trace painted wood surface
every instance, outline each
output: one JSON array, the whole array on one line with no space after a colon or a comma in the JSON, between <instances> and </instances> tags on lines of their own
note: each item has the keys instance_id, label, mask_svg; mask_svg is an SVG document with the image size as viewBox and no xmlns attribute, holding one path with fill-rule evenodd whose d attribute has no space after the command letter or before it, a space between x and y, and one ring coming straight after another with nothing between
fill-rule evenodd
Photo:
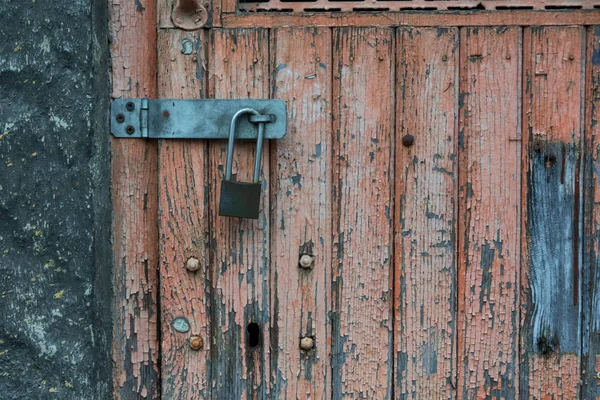
<instances>
[{"instance_id":1,"label":"painted wood surface","mask_svg":"<svg viewBox=\"0 0 600 400\"><path fill-rule=\"evenodd\" d=\"M280 98L288 103L288 137L265 145L260 220L251 222L217 216L227 142L163 141L158 149L153 141L113 140L113 190L115 194L115 245L117 293L114 346L116 398L165 398L259 399L354 398L593 398L598 395L597 264L598 260L596 107L598 31L589 28L587 58L583 27L530 28L502 27L438 28L294 27L206 30L190 33L165 28L155 37L157 10L145 3L141 9L126 4L112 10L114 97L153 97ZM234 170L239 181L251 179L255 143L235 143ZM357 14L330 24L397 24L398 20ZM158 263L160 259L162 382L158 379ZM291 16L262 16L266 25L279 26ZM257 346L252 346L248 326L255 322L260 332ZM193 352L188 341L193 334L202 337L203 349ZM301 337L314 338L315 348L304 352L299 345ZM312 270L298 267L301 254L313 257ZM185 267L190 256L198 259L199 271L189 272ZM190 323L189 331L176 331L181 316ZM582 259L580 218L587 234ZM159 1L159 22L170 14L161 8L169 1ZM326 24L319 13L309 25ZM580 146L584 126L587 130L585 151ZM473 17L457 14L455 24ZM413 136L414 145L403 145L407 135ZM432 25L420 15L415 24ZM493 21L480 16L476 24ZM578 181L583 166L583 187Z\"/></svg>"},{"instance_id":2,"label":"painted wood surface","mask_svg":"<svg viewBox=\"0 0 600 400\"><path fill-rule=\"evenodd\" d=\"M416 27L507 26L544 26L595 25L600 24L600 13L594 10L570 10L546 11L542 12L533 10L477 11L432 12L425 10L417 10L405 12L361 12L357 13L337 12L329 12L281 13L274 12L254 13L235 13L230 7L228 12L223 6L220 26L227 28L265 27L266 28L299 26L328 27L364 27L368 26L391 27L400 27L405 26ZM230 4L236 0L226 0Z\"/></svg>"},{"instance_id":3,"label":"painted wood surface","mask_svg":"<svg viewBox=\"0 0 600 400\"><path fill-rule=\"evenodd\" d=\"M334 115L333 172L333 277L332 288L333 310L331 318L332 328L332 376L333 398L369 398L386 399L391 397L393 376L393 244L392 240L393 220L392 194L394 189L393 163L394 157L394 52L392 31L388 29L364 28L343 28L334 30L333 111Z\"/></svg>"},{"instance_id":4,"label":"painted wood surface","mask_svg":"<svg viewBox=\"0 0 600 400\"><path fill-rule=\"evenodd\" d=\"M113 139L111 143L113 210L114 293L113 346L113 392L116 399L151 399L160 397L159 381L158 274L157 220L158 216L157 173L157 144L140 140L125 140ZM110 3L110 21L113 98L156 96L156 8L154 3L148 2L144 5L128 1L115 0Z\"/></svg>"},{"instance_id":5,"label":"painted wood surface","mask_svg":"<svg viewBox=\"0 0 600 400\"><path fill-rule=\"evenodd\" d=\"M461 63L459 125L459 190L458 317L458 396L462 398L517 398L518 376L517 372L519 267L520 263L520 193L521 189L520 94L520 42L521 32L519 28L462 28L460 41Z\"/></svg>"},{"instance_id":6,"label":"painted wood surface","mask_svg":"<svg viewBox=\"0 0 600 400\"><path fill-rule=\"evenodd\" d=\"M208 196L207 181L208 173L207 142L198 140L163 140L159 144L159 224L162 355L162 399L210 399L210 372L208 368L211 348L209 325L209 287L208 216L209 205L206 201ZM207 72L207 41L205 32L187 33L177 30L159 31L158 44L158 90L160 98L199 98L206 97L208 86ZM191 349L190 342L197 335L203 343L200 350ZM162 118L171 118L168 114Z\"/></svg>"},{"instance_id":7,"label":"painted wood surface","mask_svg":"<svg viewBox=\"0 0 600 400\"><path fill-rule=\"evenodd\" d=\"M212 347L210 356L212 399L267 399L270 391L271 302L269 286L271 274L270 230L269 147L265 146L263 153L263 165L261 177L263 185L259 220L247 220L217 216L221 182L224 176L227 143L211 141L209 145L209 217L211 222L210 233L212 299ZM264 28L243 30L214 30L210 58L211 95L216 98L269 98L270 86L269 34ZM255 142L239 143L234 148L234 173L239 181L251 182L254 163ZM250 340L251 324L256 324L259 330L258 342L255 347Z\"/></svg>"},{"instance_id":8,"label":"painted wood surface","mask_svg":"<svg viewBox=\"0 0 600 400\"><path fill-rule=\"evenodd\" d=\"M455 394L456 368L456 306L456 268L455 255L457 191L457 150L458 48L458 29L420 28L401 28L397 33L396 169L395 238L395 330L396 360L395 397L399 399L418 398L453 398Z\"/></svg>"},{"instance_id":9,"label":"painted wood surface","mask_svg":"<svg viewBox=\"0 0 600 400\"><path fill-rule=\"evenodd\" d=\"M583 122L583 91L584 29L577 27L563 28L526 28L524 39L524 78L525 87L523 103L524 155L524 168L523 222L524 226L522 282L523 291L521 303L523 309L522 348L520 379L522 396L534 398L577 398L579 390L580 336L579 318L580 300L579 277L580 243L579 239L580 189L580 145Z\"/></svg>"},{"instance_id":10,"label":"painted wood surface","mask_svg":"<svg viewBox=\"0 0 600 400\"><path fill-rule=\"evenodd\" d=\"M288 135L282 140L273 142L271 159L272 193L271 285L272 307L272 398L291 399L330 399L331 367L330 361L331 333L328 322L331 309L331 264L332 260L331 215L331 167L332 157L331 110L332 42L330 29L300 28L290 29L283 28L272 31L271 38L273 65L273 97L286 101L288 108ZM316 346L311 351L300 350L300 338L312 338ZM312 257L312 268L302 268L299 261L304 254Z\"/></svg>"},{"instance_id":11,"label":"painted wood surface","mask_svg":"<svg viewBox=\"0 0 600 400\"><path fill-rule=\"evenodd\" d=\"M587 47L585 63L586 76L585 129L585 138L582 152L584 163L583 195L584 203L583 214L584 232L585 236L581 271L582 279L581 285L582 291L582 334L583 338L582 349L582 383L581 398L586 399L595 399L600 398L600 336L600 236L600 147L598 125L600 118L599 112L600 90L600 26L588 27L587 34Z\"/></svg>"}]
</instances>

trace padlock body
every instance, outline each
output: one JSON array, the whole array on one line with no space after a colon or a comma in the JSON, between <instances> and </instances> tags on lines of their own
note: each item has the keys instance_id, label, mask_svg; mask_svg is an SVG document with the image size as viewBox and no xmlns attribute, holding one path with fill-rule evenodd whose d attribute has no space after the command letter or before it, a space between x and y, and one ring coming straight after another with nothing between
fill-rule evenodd
<instances>
[{"instance_id":1,"label":"padlock body","mask_svg":"<svg viewBox=\"0 0 600 400\"><path fill-rule=\"evenodd\" d=\"M219 215L223 216L244 218L253 219L258 219L260 208L260 200L262 188L261 183L253 183L237 182L224 180L222 182L219 209Z\"/></svg>"}]
</instances>

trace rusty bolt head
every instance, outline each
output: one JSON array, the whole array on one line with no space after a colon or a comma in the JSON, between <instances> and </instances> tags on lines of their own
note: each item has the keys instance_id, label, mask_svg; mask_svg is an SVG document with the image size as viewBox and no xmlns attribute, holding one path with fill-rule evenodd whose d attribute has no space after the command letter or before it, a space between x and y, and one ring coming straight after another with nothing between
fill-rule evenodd
<instances>
[{"instance_id":1,"label":"rusty bolt head","mask_svg":"<svg viewBox=\"0 0 600 400\"><path fill-rule=\"evenodd\" d=\"M300 266L305 269L311 268L313 264L313 257L307 254L303 254L300 258L299 263Z\"/></svg>"},{"instance_id":2,"label":"rusty bolt head","mask_svg":"<svg viewBox=\"0 0 600 400\"><path fill-rule=\"evenodd\" d=\"M193 335L195 336L191 336L189 341L191 349L197 351L202 349L203 347L203 339L199 336Z\"/></svg>"},{"instance_id":3,"label":"rusty bolt head","mask_svg":"<svg viewBox=\"0 0 600 400\"><path fill-rule=\"evenodd\" d=\"M305 351L309 351L313 349L314 347L314 339L311 337L302 337L300 341L300 348Z\"/></svg>"},{"instance_id":4,"label":"rusty bolt head","mask_svg":"<svg viewBox=\"0 0 600 400\"><path fill-rule=\"evenodd\" d=\"M193 272L197 271L200 267L200 264L198 259L194 257L190 257L187 261L186 263L186 267L188 271Z\"/></svg>"},{"instance_id":5,"label":"rusty bolt head","mask_svg":"<svg viewBox=\"0 0 600 400\"><path fill-rule=\"evenodd\" d=\"M569 58L570 61L572 61L576 58L572 55L570 55Z\"/></svg>"},{"instance_id":6,"label":"rusty bolt head","mask_svg":"<svg viewBox=\"0 0 600 400\"><path fill-rule=\"evenodd\" d=\"M402 143L405 147L409 147L413 145L414 143L414 136L409 134L407 134L402 137Z\"/></svg>"}]
</instances>

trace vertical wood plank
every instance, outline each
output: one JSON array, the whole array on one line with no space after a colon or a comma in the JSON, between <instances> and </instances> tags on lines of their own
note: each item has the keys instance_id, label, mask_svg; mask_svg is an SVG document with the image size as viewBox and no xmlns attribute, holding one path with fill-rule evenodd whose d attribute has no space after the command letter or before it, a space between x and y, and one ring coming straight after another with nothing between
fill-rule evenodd
<instances>
[{"instance_id":1,"label":"vertical wood plank","mask_svg":"<svg viewBox=\"0 0 600 400\"><path fill-rule=\"evenodd\" d=\"M527 28L525 32L524 73L525 85L523 130L526 168L523 173L526 194L523 198L524 226L523 252L525 263L522 276L522 322L521 395L533 398L577 398L579 390L580 319L579 264L580 255L579 232L580 197L579 192L580 158L580 145L583 115L582 110L584 46L584 29L578 27L550 28Z\"/></svg>"},{"instance_id":2,"label":"vertical wood plank","mask_svg":"<svg viewBox=\"0 0 600 400\"><path fill-rule=\"evenodd\" d=\"M600 398L600 381L597 376L600 371L600 239L600 134L598 124L600 116L600 27L594 26L587 29L586 72L586 106L584 158L585 162L585 171L583 183L584 205L584 250L582 262L582 324L583 332L582 355L582 399L595 399Z\"/></svg>"},{"instance_id":3,"label":"vertical wood plank","mask_svg":"<svg viewBox=\"0 0 600 400\"><path fill-rule=\"evenodd\" d=\"M396 155L395 264L396 272L394 297L396 302L395 310L396 382L395 395L396 399L421 398L453 398L456 373L455 359L456 293L455 281L456 277L455 242L457 180L456 149L458 83L458 28L400 28L397 34L397 50ZM408 144L412 138L414 145Z\"/></svg>"},{"instance_id":4,"label":"vertical wood plank","mask_svg":"<svg viewBox=\"0 0 600 400\"><path fill-rule=\"evenodd\" d=\"M331 31L326 28L282 28L272 31L271 39L274 62L273 83L274 97L286 101L288 108L288 136L272 144L271 170L273 183L272 254L272 279L271 290L273 322L272 359L273 398L330 399L330 335L328 315L331 309L331 80L332 71L331 52ZM315 348L309 352L300 350L299 341L301 337L314 338ZM299 258L303 253L313 257L313 268L305 269L299 266Z\"/></svg>"},{"instance_id":5,"label":"vertical wood plank","mask_svg":"<svg viewBox=\"0 0 600 400\"><path fill-rule=\"evenodd\" d=\"M171 16L174 7L176 3L176 0L157 0L158 20L158 26L160 29L169 28L174 28L174 25L172 21Z\"/></svg>"},{"instance_id":6,"label":"vertical wood plank","mask_svg":"<svg viewBox=\"0 0 600 400\"><path fill-rule=\"evenodd\" d=\"M333 169L333 217L334 247L332 296L333 300L332 329L333 398L366 398L387 399L391 397L393 377L393 291L392 248L393 210L392 193L394 189L393 171L394 149L394 60L392 30L383 28L339 28L334 32L334 70L333 93L334 126Z\"/></svg>"},{"instance_id":7,"label":"vertical wood plank","mask_svg":"<svg viewBox=\"0 0 600 400\"><path fill-rule=\"evenodd\" d=\"M193 140L162 140L159 146L159 209L161 322L162 334L162 398L175 399L210 399L208 363L210 352L208 309L210 287L206 286L209 263L208 246L207 163L207 145L205 141ZM158 39L158 85L160 98L191 98L206 97L207 87L207 34L203 31L188 33L178 30L161 30ZM198 336L204 343L201 350L191 350L189 342L191 336ZM199 269L194 272L187 269L187 260L197 260ZM181 49L191 48L191 54L184 54Z\"/></svg>"},{"instance_id":8,"label":"vertical wood plank","mask_svg":"<svg viewBox=\"0 0 600 400\"><path fill-rule=\"evenodd\" d=\"M518 398L517 368L519 263L520 257L520 177L521 173L520 110L520 64L521 32L519 28L461 28L460 60L461 66L459 126L459 212L458 299L459 315L458 338L458 396L462 398Z\"/></svg>"},{"instance_id":9,"label":"vertical wood plank","mask_svg":"<svg viewBox=\"0 0 600 400\"><path fill-rule=\"evenodd\" d=\"M269 163L264 161L262 170L263 194L261 201L261 212L258 221L217 216L221 182L224 176L227 142L213 142L209 143L209 203L216 206L210 210L211 227L210 236L213 294L212 298L213 344L211 352L212 382L212 395L214 399L265 399L269 393L270 365L269 361L270 335L270 244ZM225 30L215 29L213 40L213 51L210 61L212 77L212 94L216 98L269 98L269 34L267 29L237 29ZM255 142L244 143L237 142L234 151L234 172L238 181L251 181L254 162ZM249 343L248 326L254 322L260 330L259 344L253 348ZM269 146L264 146L263 160L269 160Z\"/></svg>"},{"instance_id":10,"label":"vertical wood plank","mask_svg":"<svg viewBox=\"0 0 600 400\"><path fill-rule=\"evenodd\" d=\"M159 398L159 350L157 301L158 297L158 243L157 220L158 216L157 179L157 145L152 141L112 139L112 174L114 251L115 263L114 277L115 297L113 327L113 376L114 398L121 399ZM154 2L136 2L115 0L110 3L110 20L113 98L128 97L156 97L156 6Z\"/></svg>"}]
</instances>

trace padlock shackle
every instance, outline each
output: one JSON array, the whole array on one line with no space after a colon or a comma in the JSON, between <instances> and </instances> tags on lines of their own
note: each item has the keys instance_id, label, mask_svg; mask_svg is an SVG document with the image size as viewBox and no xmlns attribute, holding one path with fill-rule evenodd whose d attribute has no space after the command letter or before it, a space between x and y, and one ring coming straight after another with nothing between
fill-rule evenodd
<instances>
[{"instance_id":1,"label":"padlock shackle","mask_svg":"<svg viewBox=\"0 0 600 400\"><path fill-rule=\"evenodd\" d=\"M261 115L259 112L251 108L243 108L238 111L232 118L230 125L230 130L228 144L226 167L225 180L231 181L232 175L233 154L235 138L235 131L238 118L245 114ZM253 178L253 183L257 183L259 180L262 150L264 135L264 122L258 122L258 130L257 145Z\"/></svg>"}]
</instances>

